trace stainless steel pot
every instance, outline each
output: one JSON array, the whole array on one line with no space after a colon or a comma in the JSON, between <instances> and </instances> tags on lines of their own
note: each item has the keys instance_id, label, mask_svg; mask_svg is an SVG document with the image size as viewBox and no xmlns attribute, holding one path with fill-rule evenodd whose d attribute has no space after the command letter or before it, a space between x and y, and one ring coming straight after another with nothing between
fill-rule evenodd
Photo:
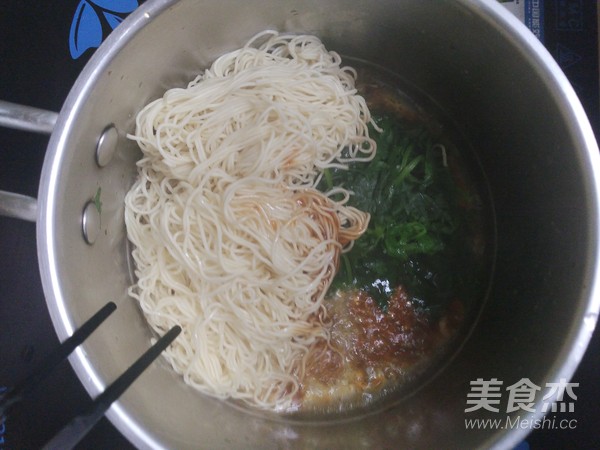
<instances>
[{"instance_id":1,"label":"stainless steel pot","mask_svg":"<svg viewBox=\"0 0 600 450\"><path fill-rule=\"evenodd\" d=\"M62 340L109 299L118 303L118 311L70 358L74 369L91 395L99 393L147 348L151 334L135 302L125 293L131 279L123 215L123 199L134 178L137 149L123 137L132 130L136 111L170 87L184 84L222 52L241 46L254 33L267 28L316 34L337 52L383 65L431 98L456 121L464 135L473 143L488 180L496 216L496 254L493 286L472 333L454 359L432 380L391 408L358 417L317 423L269 418L205 397L190 389L164 364L153 365L107 413L112 423L139 448L510 448L522 439L529 429L465 429L466 403L472 380L497 378L507 386L525 377L540 386L572 376L595 327L599 306L598 267L599 155L592 131L575 93L551 57L530 32L494 1L443 0L249 0L243 1L149 0L120 25L97 51L77 80L59 115L48 146L38 197L37 217L40 270L49 310L58 335ZM478 418L540 418L543 390L535 399L537 412L479 413Z\"/></svg>"}]
</instances>

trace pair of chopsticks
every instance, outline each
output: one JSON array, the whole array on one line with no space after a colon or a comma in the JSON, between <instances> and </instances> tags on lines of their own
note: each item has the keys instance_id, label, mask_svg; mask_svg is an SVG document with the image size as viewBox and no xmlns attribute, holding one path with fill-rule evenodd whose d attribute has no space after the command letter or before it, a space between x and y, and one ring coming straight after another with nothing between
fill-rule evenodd
<instances>
[{"instance_id":1,"label":"pair of chopsticks","mask_svg":"<svg viewBox=\"0 0 600 450\"><path fill-rule=\"evenodd\" d=\"M171 344L181 331L180 326L174 326L163 336L95 399L87 410L74 418L45 445L44 450L50 450L57 449L64 450L73 448L93 427L103 416L108 409L160 354ZM21 383L3 393L0 399L0 417L4 416L12 406L27 397L54 368L67 357L78 346L85 341L98 326L105 321L116 308L116 303L110 302L103 307L78 329L53 352L47 358L36 371Z\"/></svg>"}]
</instances>

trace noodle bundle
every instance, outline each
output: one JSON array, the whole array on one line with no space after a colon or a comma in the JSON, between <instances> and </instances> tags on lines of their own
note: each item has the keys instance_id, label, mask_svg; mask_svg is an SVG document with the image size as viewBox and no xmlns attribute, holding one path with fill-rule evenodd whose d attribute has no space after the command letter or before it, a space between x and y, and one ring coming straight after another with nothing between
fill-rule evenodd
<instances>
[{"instance_id":1,"label":"noodle bundle","mask_svg":"<svg viewBox=\"0 0 600 450\"><path fill-rule=\"evenodd\" d=\"M372 119L363 98L355 92L355 71L341 65L341 58L312 36L293 36L264 31L239 50L223 55L185 88L172 89L138 113L134 135L144 155L138 163L139 177L125 199L125 217L129 241L133 242L137 281L129 293L137 299L151 327L161 333L178 324L184 332L164 354L185 382L210 395L242 400L258 407L279 410L289 409L299 388L306 358L318 342L329 342L328 317L322 301L337 269L341 252L347 251L368 226L369 215L345 204L351 194L340 185L323 194L316 189L324 169L372 159L376 148L366 129Z\"/></svg>"}]
</instances>

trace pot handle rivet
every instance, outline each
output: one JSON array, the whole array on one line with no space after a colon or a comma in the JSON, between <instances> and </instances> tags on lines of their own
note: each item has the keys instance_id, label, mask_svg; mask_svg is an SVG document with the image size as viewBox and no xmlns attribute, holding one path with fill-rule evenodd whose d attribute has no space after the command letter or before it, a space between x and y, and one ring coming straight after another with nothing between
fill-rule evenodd
<instances>
[{"instance_id":1,"label":"pot handle rivet","mask_svg":"<svg viewBox=\"0 0 600 450\"><path fill-rule=\"evenodd\" d=\"M83 211L82 222L82 226L83 236L86 242L90 245L94 244L100 232L100 213L95 202L91 200L86 203Z\"/></svg>"},{"instance_id":2,"label":"pot handle rivet","mask_svg":"<svg viewBox=\"0 0 600 450\"><path fill-rule=\"evenodd\" d=\"M107 126L101 134L96 147L95 159L99 167L104 167L110 162L116 152L118 141L118 132L115 126L112 124Z\"/></svg>"}]
</instances>

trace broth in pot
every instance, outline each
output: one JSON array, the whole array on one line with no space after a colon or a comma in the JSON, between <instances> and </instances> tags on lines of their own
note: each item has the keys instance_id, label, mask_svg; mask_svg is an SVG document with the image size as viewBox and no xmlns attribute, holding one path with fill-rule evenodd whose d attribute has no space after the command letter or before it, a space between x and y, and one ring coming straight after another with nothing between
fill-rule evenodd
<instances>
[{"instance_id":1,"label":"broth in pot","mask_svg":"<svg viewBox=\"0 0 600 450\"><path fill-rule=\"evenodd\" d=\"M486 290L489 250L486 226L489 212L474 177L470 149L452 139L458 134L438 114L419 104L393 83L396 78L373 66L356 61L358 69L345 65L339 54L326 48L317 37L263 31L243 47L220 57L185 88L172 89L138 113L135 133L129 137L138 143L144 155L138 163L139 177L126 198L126 222L138 281L130 290L154 330L161 333L175 325L183 327L182 335L165 354L186 383L206 394L285 414L347 412L374 405L383 397L409 391L423 375L439 367L455 347Z\"/></svg>"}]
</instances>

